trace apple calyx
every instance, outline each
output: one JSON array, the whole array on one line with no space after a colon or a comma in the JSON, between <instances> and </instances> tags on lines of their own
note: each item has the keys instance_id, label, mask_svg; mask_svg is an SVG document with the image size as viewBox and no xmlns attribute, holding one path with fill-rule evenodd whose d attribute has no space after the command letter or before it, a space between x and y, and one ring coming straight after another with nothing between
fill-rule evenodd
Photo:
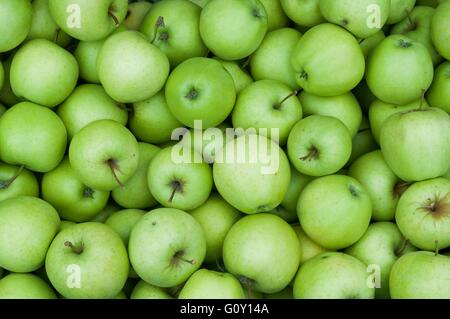
<instances>
[{"instance_id":1,"label":"apple calyx","mask_svg":"<svg viewBox=\"0 0 450 319\"><path fill-rule=\"evenodd\" d=\"M189 92L185 95L185 99L186 98L190 100L193 100L197 98L199 94L197 90L195 88L191 88Z\"/></svg>"},{"instance_id":2,"label":"apple calyx","mask_svg":"<svg viewBox=\"0 0 450 319\"><path fill-rule=\"evenodd\" d=\"M94 198L93 193L94 195L94 191L93 189L89 187L85 187L83 191L83 197L88 198L94 199L92 198Z\"/></svg>"},{"instance_id":3,"label":"apple calyx","mask_svg":"<svg viewBox=\"0 0 450 319\"><path fill-rule=\"evenodd\" d=\"M118 183L119 187L123 187L124 186L122 182L119 179L117 175L116 171L120 171L119 166L116 160L111 158L106 161L106 163L110 168L113 176L117 183Z\"/></svg>"},{"instance_id":4,"label":"apple calyx","mask_svg":"<svg viewBox=\"0 0 450 319\"><path fill-rule=\"evenodd\" d=\"M403 239L400 246L396 249L394 253L396 257L398 257L402 256L409 242L409 240L405 238L403 238Z\"/></svg>"},{"instance_id":5,"label":"apple calyx","mask_svg":"<svg viewBox=\"0 0 450 319\"><path fill-rule=\"evenodd\" d=\"M262 12L257 8L253 8L252 11L252 15L257 18L261 18L264 16L260 13Z\"/></svg>"},{"instance_id":6,"label":"apple calyx","mask_svg":"<svg viewBox=\"0 0 450 319\"><path fill-rule=\"evenodd\" d=\"M403 39L399 39L397 42L398 46L401 48L410 48L412 45L412 43L407 41L408 40Z\"/></svg>"},{"instance_id":7,"label":"apple calyx","mask_svg":"<svg viewBox=\"0 0 450 319\"><path fill-rule=\"evenodd\" d=\"M169 265L171 268L178 267L180 266L181 262L185 262L189 264L194 265L196 264L196 260L194 259L189 260L184 257L185 253L183 250L178 250L173 256L171 260Z\"/></svg>"},{"instance_id":8,"label":"apple calyx","mask_svg":"<svg viewBox=\"0 0 450 319\"><path fill-rule=\"evenodd\" d=\"M114 14L113 11L115 11L115 9L114 5L111 5L108 10L108 16L111 17L114 22L114 23L116 27L119 26L120 23L118 19Z\"/></svg>"},{"instance_id":9,"label":"apple calyx","mask_svg":"<svg viewBox=\"0 0 450 319\"><path fill-rule=\"evenodd\" d=\"M273 109L278 110L281 108L282 104L290 98L294 96L297 96L299 91L295 90L292 92L284 98L278 103L276 103L273 105Z\"/></svg>"},{"instance_id":10,"label":"apple calyx","mask_svg":"<svg viewBox=\"0 0 450 319\"><path fill-rule=\"evenodd\" d=\"M302 161L307 161L316 160L319 158L320 154L319 150L313 145L308 149L308 154L304 156L299 158Z\"/></svg>"},{"instance_id":11,"label":"apple calyx","mask_svg":"<svg viewBox=\"0 0 450 319\"><path fill-rule=\"evenodd\" d=\"M168 202L171 203L172 203L173 200L176 193L178 192L182 193L183 191L183 184L182 182L178 180L175 180L170 183L170 187L172 188L172 192L169 198Z\"/></svg>"},{"instance_id":12,"label":"apple calyx","mask_svg":"<svg viewBox=\"0 0 450 319\"><path fill-rule=\"evenodd\" d=\"M245 276L239 275L238 274L237 278L240 283L245 287L247 291L248 299L254 299L252 291L253 291L253 285L255 282L254 280Z\"/></svg>"},{"instance_id":13,"label":"apple calyx","mask_svg":"<svg viewBox=\"0 0 450 319\"><path fill-rule=\"evenodd\" d=\"M76 246L72 244L73 243L69 241L65 241L64 244L67 247L71 248L74 253L78 254L78 255L82 253L84 249L84 246L82 242L81 244Z\"/></svg>"},{"instance_id":14,"label":"apple calyx","mask_svg":"<svg viewBox=\"0 0 450 319\"><path fill-rule=\"evenodd\" d=\"M348 187L348 189L350 193L353 197L358 197L359 195L359 193L356 187L355 186L350 184Z\"/></svg>"},{"instance_id":15,"label":"apple calyx","mask_svg":"<svg viewBox=\"0 0 450 319\"><path fill-rule=\"evenodd\" d=\"M305 81L308 80L308 73L306 71L302 70L299 75L299 78L305 80Z\"/></svg>"},{"instance_id":16,"label":"apple calyx","mask_svg":"<svg viewBox=\"0 0 450 319\"><path fill-rule=\"evenodd\" d=\"M7 189L17 178L22 172L24 168L24 165L21 165L18 169L16 173L9 179L4 181L0 181L0 190L5 189Z\"/></svg>"},{"instance_id":17,"label":"apple calyx","mask_svg":"<svg viewBox=\"0 0 450 319\"><path fill-rule=\"evenodd\" d=\"M432 215L434 218L438 219L443 218L450 217L450 193L445 194L447 195L441 196L437 193L434 198L428 198L426 202L421 208L423 210Z\"/></svg>"},{"instance_id":18,"label":"apple calyx","mask_svg":"<svg viewBox=\"0 0 450 319\"><path fill-rule=\"evenodd\" d=\"M347 26L349 24L349 20L346 18L345 18L341 20L341 25L343 26Z\"/></svg>"}]
</instances>

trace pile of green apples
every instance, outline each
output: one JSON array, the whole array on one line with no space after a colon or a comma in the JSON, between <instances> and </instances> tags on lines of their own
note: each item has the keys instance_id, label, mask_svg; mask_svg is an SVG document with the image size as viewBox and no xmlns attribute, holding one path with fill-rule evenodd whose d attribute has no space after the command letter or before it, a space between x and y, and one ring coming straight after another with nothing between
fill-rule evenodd
<instances>
[{"instance_id":1,"label":"pile of green apples","mask_svg":"<svg viewBox=\"0 0 450 319\"><path fill-rule=\"evenodd\" d=\"M221 299L270 298L450 298L450 0L169 0L153 1L101 0L0 0L0 298L142 298ZM248 155L243 161L221 160L237 148Z\"/></svg>"}]
</instances>

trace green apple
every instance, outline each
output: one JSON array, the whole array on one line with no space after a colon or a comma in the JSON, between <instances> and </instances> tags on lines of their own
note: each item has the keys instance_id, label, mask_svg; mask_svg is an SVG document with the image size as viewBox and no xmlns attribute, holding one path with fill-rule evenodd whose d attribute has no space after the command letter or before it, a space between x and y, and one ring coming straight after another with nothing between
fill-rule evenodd
<instances>
[{"instance_id":1,"label":"green apple","mask_svg":"<svg viewBox=\"0 0 450 319\"><path fill-rule=\"evenodd\" d=\"M321 13L319 4L320 0L280 0L282 8L288 17L297 24L302 26L311 27L318 25L325 21L325 20Z\"/></svg>"},{"instance_id":2,"label":"green apple","mask_svg":"<svg viewBox=\"0 0 450 319\"><path fill-rule=\"evenodd\" d=\"M207 128L216 126L224 121L231 112L235 102L236 96L236 92L233 79L229 73L225 70L221 63L213 59L200 57L196 57L185 61L176 67L170 75L165 88L165 97L170 111L178 121L189 127L194 127L194 120L201 120L203 128Z\"/></svg>"},{"instance_id":3,"label":"green apple","mask_svg":"<svg viewBox=\"0 0 450 319\"><path fill-rule=\"evenodd\" d=\"M450 10L450 1L441 1L440 5L437 7L431 23L431 38L434 45L438 53L447 60L450 60L450 45L449 41L450 33L450 22L449 18Z\"/></svg>"},{"instance_id":4,"label":"green apple","mask_svg":"<svg viewBox=\"0 0 450 319\"><path fill-rule=\"evenodd\" d=\"M392 268L390 279L390 294L393 299L450 299L450 257L442 255L434 254L430 252L419 251L407 254L402 257L396 262Z\"/></svg>"},{"instance_id":5,"label":"green apple","mask_svg":"<svg viewBox=\"0 0 450 319\"><path fill-rule=\"evenodd\" d=\"M163 289L162 288L151 285L142 280L137 283L137 284L134 288L131 294L130 299L172 299L172 297Z\"/></svg>"},{"instance_id":6,"label":"green apple","mask_svg":"<svg viewBox=\"0 0 450 319\"><path fill-rule=\"evenodd\" d=\"M360 40L360 46L367 61L370 57L373 50L374 49L385 39L385 35L383 31L381 30L376 33L362 40Z\"/></svg>"},{"instance_id":7,"label":"green apple","mask_svg":"<svg viewBox=\"0 0 450 319\"><path fill-rule=\"evenodd\" d=\"M85 126L97 120L109 119L114 120L123 125L126 125L128 120L128 111L121 106L106 94L105 90L100 85L92 84L84 84L77 87L69 97L65 100L63 104L59 106L57 112L67 128L67 132L70 139Z\"/></svg>"},{"instance_id":8,"label":"green apple","mask_svg":"<svg viewBox=\"0 0 450 319\"><path fill-rule=\"evenodd\" d=\"M450 62L446 61L439 66L435 70L434 79L430 88L427 92L426 98L432 107L437 107L442 109L450 115Z\"/></svg>"},{"instance_id":9,"label":"green apple","mask_svg":"<svg viewBox=\"0 0 450 319\"><path fill-rule=\"evenodd\" d=\"M352 140L350 133L344 123L334 117L319 115L312 115L299 121L293 128L290 133L287 146L288 150L288 155L292 165L302 174L313 176L322 176L336 173L343 167L350 157L351 154Z\"/></svg>"},{"instance_id":10,"label":"green apple","mask_svg":"<svg viewBox=\"0 0 450 319\"><path fill-rule=\"evenodd\" d=\"M42 266L48 249L54 237L59 229L60 220L57 212L52 206L39 198L27 196L20 196L5 200L0 203L0 267L8 270L12 272L31 272L36 270Z\"/></svg>"},{"instance_id":11,"label":"green apple","mask_svg":"<svg viewBox=\"0 0 450 319\"><path fill-rule=\"evenodd\" d=\"M144 215L147 211L136 209L125 209L117 212L113 214L105 221L105 225L111 227L120 237L124 243L127 248L129 239L131 232L133 228L137 223Z\"/></svg>"},{"instance_id":12,"label":"green apple","mask_svg":"<svg viewBox=\"0 0 450 319\"><path fill-rule=\"evenodd\" d=\"M127 128L115 121L111 120L99 120L89 124L80 130L73 138L70 144L69 151L69 157L71 166L79 176L82 182L93 189L104 191L109 191L121 186L134 175L138 167L139 157L139 150L137 140Z\"/></svg>"},{"instance_id":13,"label":"green apple","mask_svg":"<svg viewBox=\"0 0 450 319\"><path fill-rule=\"evenodd\" d=\"M377 221L389 221L394 219L396 209L398 201L403 192L409 185L401 181L394 173L386 163L380 150L376 150L365 154L357 159L351 166L349 170L348 175L358 180L366 189L371 199L373 208L372 218Z\"/></svg>"},{"instance_id":14,"label":"green apple","mask_svg":"<svg viewBox=\"0 0 450 319\"><path fill-rule=\"evenodd\" d=\"M437 53L432 42L430 33L431 27L431 21L436 9L430 7L424 6L419 6L414 8L408 17L392 27L391 34L403 34L409 37L410 39L415 40L423 44L428 50L432 58L434 66L442 61L442 57Z\"/></svg>"},{"instance_id":15,"label":"green apple","mask_svg":"<svg viewBox=\"0 0 450 319\"><path fill-rule=\"evenodd\" d=\"M48 40L56 42L59 45L63 47L67 46L71 41L71 37L67 35L64 31L62 31L51 16L48 4L48 0L36 0L32 2L32 11L33 9L31 27L29 32L27 36L27 40L39 38L44 38Z\"/></svg>"},{"instance_id":16,"label":"green apple","mask_svg":"<svg viewBox=\"0 0 450 319\"><path fill-rule=\"evenodd\" d=\"M376 97L384 102L398 105L407 104L419 99L430 86L433 79L433 63L430 55L427 49L423 44L404 35L390 35L378 45L373 51L368 63L366 78L368 86Z\"/></svg>"},{"instance_id":17,"label":"green apple","mask_svg":"<svg viewBox=\"0 0 450 319\"><path fill-rule=\"evenodd\" d=\"M308 93L306 91L302 91L299 96L299 99L303 108L305 116L316 115L321 115L334 117L342 121L348 129L352 138L356 135L361 124L362 118L362 112L359 103L353 94L350 92L340 95L332 97L323 97Z\"/></svg>"},{"instance_id":18,"label":"green apple","mask_svg":"<svg viewBox=\"0 0 450 319\"><path fill-rule=\"evenodd\" d=\"M385 299L389 298L389 280L391 269L394 264L401 256L416 249L408 244L407 240L401 234L396 224L389 222L378 222L370 225L362 238L356 243L345 250L346 253L358 259L368 265L378 265L379 274L374 273L376 280L379 280L377 289L375 289L375 294L377 298ZM376 276L380 276L378 279Z\"/></svg>"},{"instance_id":19,"label":"green apple","mask_svg":"<svg viewBox=\"0 0 450 319\"><path fill-rule=\"evenodd\" d=\"M217 56L225 60L238 60L246 57L252 54L258 47L261 43L268 29L268 20L267 13L262 3L258 0L210 0L206 5L201 12L199 29L201 37L208 48Z\"/></svg>"},{"instance_id":20,"label":"green apple","mask_svg":"<svg viewBox=\"0 0 450 319\"><path fill-rule=\"evenodd\" d=\"M93 41L103 39L113 32L125 18L127 12L128 0L99 0L95 1L89 0L48 0L48 4L50 9L51 14L58 26L68 34L76 39L84 41Z\"/></svg>"},{"instance_id":21,"label":"green apple","mask_svg":"<svg viewBox=\"0 0 450 319\"><path fill-rule=\"evenodd\" d=\"M301 261L300 259L300 264L302 264L314 257L322 253L330 251L316 243L307 235L299 224L297 224L293 226L292 227L296 233L299 240L302 252Z\"/></svg>"},{"instance_id":22,"label":"green apple","mask_svg":"<svg viewBox=\"0 0 450 319\"><path fill-rule=\"evenodd\" d=\"M0 52L4 52L9 51L20 45L25 39L30 30L32 18L32 7L29 0L0 0L0 34L2 34L0 41Z\"/></svg>"},{"instance_id":23,"label":"green apple","mask_svg":"<svg viewBox=\"0 0 450 319\"><path fill-rule=\"evenodd\" d=\"M236 93L238 94L239 93L254 81L253 80L252 78L244 68L244 66L242 66L236 61L226 61L215 57L213 58L220 62L225 69L230 74L233 79L235 85Z\"/></svg>"},{"instance_id":24,"label":"green apple","mask_svg":"<svg viewBox=\"0 0 450 319\"><path fill-rule=\"evenodd\" d=\"M268 23L267 21L268 31L270 31L282 28L288 25L289 20L284 11L281 5L280 0L259 0L264 7L267 14Z\"/></svg>"},{"instance_id":25,"label":"green apple","mask_svg":"<svg viewBox=\"0 0 450 319\"><path fill-rule=\"evenodd\" d=\"M379 148L372 134L368 120L364 115L360 127L352 142L352 153L349 160L346 165L347 166L351 165L356 159L363 155Z\"/></svg>"},{"instance_id":26,"label":"green apple","mask_svg":"<svg viewBox=\"0 0 450 319\"><path fill-rule=\"evenodd\" d=\"M232 275L228 273L218 272L205 269L200 269L191 275L183 287L178 297L180 299L245 299L245 294L239 281Z\"/></svg>"},{"instance_id":27,"label":"green apple","mask_svg":"<svg viewBox=\"0 0 450 319\"><path fill-rule=\"evenodd\" d=\"M98 53L97 62L97 69L99 78L107 93L115 100L122 103L131 103L141 101L149 98L162 89L169 74L169 62L167 57L154 45L148 42L145 36L136 31L123 31L112 35L107 39ZM123 48L128 48L125 52Z\"/></svg>"},{"instance_id":28,"label":"green apple","mask_svg":"<svg viewBox=\"0 0 450 319\"><path fill-rule=\"evenodd\" d=\"M399 22L409 15L415 6L416 0L391 0L390 10L389 15L387 22L387 24L394 24Z\"/></svg>"},{"instance_id":29,"label":"green apple","mask_svg":"<svg viewBox=\"0 0 450 319\"><path fill-rule=\"evenodd\" d=\"M239 94L232 113L232 119L233 127L246 129L250 128L261 129L265 129L267 134L260 134L270 138L281 145L285 145L292 127L302 118L302 106L296 95L297 92L293 92L288 86L280 82L269 80L260 80L251 84ZM271 134L274 129L276 130L276 137Z\"/></svg>"},{"instance_id":30,"label":"green apple","mask_svg":"<svg viewBox=\"0 0 450 319\"><path fill-rule=\"evenodd\" d=\"M131 263L137 274L148 283L154 285L161 287L172 287L182 283L190 277L201 265L205 256L206 250L206 241L201 226L193 217L181 210L169 208L158 208L144 215L132 229L129 241L128 250Z\"/></svg>"},{"instance_id":31,"label":"green apple","mask_svg":"<svg viewBox=\"0 0 450 319\"><path fill-rule=\"evenodd\" d=\"M129 126L131 131L138 139L148 143L162 143L170 141L172 133L175 129L181 127L182 125L169 110L166 101L164 91L160 91L160 92L148 99L140 102L134 103L129 119Z\"/></svg>"},{"instance_id":32,"label":"green apple","mask_svg":"<svg viewBox=\"0 0 450 319\"><path fill-rule=\"evenodd\" d=\"M341 249L350 246L359 240L367 230L372 214L372 205L370 196L363 186L355 179L351 177L342 175L331 175L324 177L318 178L312 181L308 184L300 195L298 202L297 209L299 220L306 234L314 241L325 248L332 249Z\"/></svg>"},{"instance_id":33,"label":"green apple","mask_svg":"<svg viewBox=\"0 0 450 319\"><path fill-rule=\"evenodd\" d=\"M42 195L43 199L56 208L61 218L75 222L83 222L88 221L98 214L106 205L109 197L109 192L95 190L83 184L76 173L71 166L67 157L66 157L57 168L45 174L42 179Z\"/></svg>"},{"instance_id":34,"label":"green apple","mask_svg":"<svg viewBox=\"0 0 450 319\"><path fill-rule=\"evenodd\" d=\"M338 252L326 252L318 255L311 259L301 266L297 274L294 282L293 291L294 298L299 299L373 299L375 295L375 288L370 288L367 284L367 278L366 265L357 259L349 255Z\"/></svg>"},{"instance_id":35,"label":"green apple","mask_svg":"<svg viewBox=\"0 0 450 319\"><path fill-rule=\"evenodd\" d=\"M281 28L268 33L259 47L252 55L250 60L251 74L255 80L260 80L264 79L275 80L283 83L294 89L298 89L298 85L296 81L296 74L294 69L290 62L291 56L297 43L301 37L301 33L295 29L289 28Z\"/></svg>"},{"instance_id":36,"label":"green apple","mask_svg":"<svg viewBox=\"0 0 450 319\"><path fill-rule=\"evenodd\" d=\"M424 99L420 99L407 104L401 105L397 105L384 102L380 100L376 99L370 106L369 111L369 118L371 130L374 138L379 145L380 141L380 135L382 127L389 117L395 114L405 113L411 111L429 107L428 102Z\"/></svg>"},{"instance_id":37,"label":"green apple","mask_svg":"<svg viewBox=\"0 0 450 319\"><path fill-rule=\"evenodd\" d=\"M204 56L208 55L208 50L204 44L200 36L199 28L201 8L187 0L166 0L155 3L151 8L142 23L140 31L147 36L148 40L160 49L168 58L172 67L190 58Z\"/></svg>"},{"instance_id":38,"label":"green apple","mask_svg":"<svg viewBox=\"0 0 450 319\"><path fill-rule=\"evenodd\" d=\"M104 223L110 216L118 211L120 211L122 208L112 201L108 202L104 209L101 210L95 217L90 220L91 222L95 222Z\"/></svg>"},{"instance_id":39,"label":"green apple","mask_svg":"<svg viewBox=\"0 0 450 319\"><path fill-rule=\"evenodd\" d=\"M129 3L127 13L125 18L122 24L129 29L138 31L140 28L145 17L152 6L152 3L144 1Z\"/></svg>"},{"instance_id":40,"label":"green apple","mask_svg":"<svg viewBox=\"0 0 450 319\"><path fill-rule=\"evenodd\" d=\"M405 181L419 181L441 176L445 174L449 168L450 148L450 116L443 110L436 108L427 108L403 113L398 113L389 117L387 121L383 124L380 135L380 144L383 155L387 163L396 175Z\"/></svg>"},{"instance_id":41,"label":"green apple","mask_svg":"<svg viewBox=\"0 0 450 319\"><path fill-rule=\"evenodd\" d=\"M49 285L43 280L37 276L33 274L20 274L12 273L0 280L0 299L58 299L55 293Z\"/></svg>"},{"instance_id":42,"label":"green apple","mask_svg":"<svg viewBox=\"0 0 450 319\"><path fill-rule=\"evenodd\" d=\"M449 235L450 231L450 180L443 178L437 178L415 183L409 187L401 197L396 210L395 219L400 230L405 237L415 246L421 249L426 250L444 249L450 247L450 239Z\"/></svg>"},{"instance_id":43,"label":"green apple","mask_svg":"<svg viewBox=\"0 0 450 319\"><path fill-rule=\"evenodd\" d=\"M274 142L261 135L244 135L228 142L223 149L218 152L213 168L214 183L218 191L225 200L240 211L248 214L252 214L270 211L279 205L283 200L288 188L290 180L290 171L289 162L283 150Z\"/></svg>"},{"instance_id":44,"label":"green apple","mask_svg":"<svg viewBox=\"0 0 450 319\"><path fill-rule=\"evenodd\" d=\"M53 241L47 253L45 264L47 275L54 288L66 298L75 299L89 299L114 298L122 289L128 276L129 262L126 249L119 235L109 227L100 223L88 222L75 225L60 232Z\"/></svg>"},{"instance_id":45,"label":"green apple","mask_svg":"<svg viewBox=\"0 0 450 319\"><path fill-rule=\"evenodd\" d=\"M31 172L22 166L19 167L2 163L0 163L0 201L19 196L28 196L39 197L39 185L35 175Z\"/></svg>"},{"instance_id":46,"label":"green apple","mask_svg":"<svg viewBox=\"0 0 450 319\"><path fill-rule=\"evenodd\" d=\"M10 73L10 81L13 92L18 96L39 104L50 107L54 107L62 102L68 97L75 87L78 79L78 65L76 60L73 55L56 44L46 39L34 39L21 46L14 56L11 66Z\"/></svg>"},{"instance_id":47,"label":"green apple","mask_svg":"<svg viewBox=\"0 0 450 319\"><path fill-rule=\"evenodd\" d=\"M125 208L131 208L142 209L155 206L157 202L149 190L147 183L147 174L149 165L154 156L159 152L160 148L151 144L140 143L138 144L139 150L139 160L138 167L134 175L121 187L115 188L112 192L112 197L116 203Z\"/></svg>"},{"instance_id":48,"label":"green apple","mask_svg":"<svg viewBox=\"0 0 450 319\"><path fill-rule=\"evenodd\" d=\"M179 159L176 155L178 148L174 147L167 147L158 152L153 158L148 168L147 179L149 189L156 200L164 206L185 210L191 210L203 204L208 198L212 188L213 183L211 169L207 163L195 161L195 151L184 148L180 151L190 153L188 161L183 158Z\"/></svg>"},{"instance_id":49,"label":"green apple","mask_svg":"<svg viewBox=\"0 0 450 319\"><path fill-rule=\"evenodd\" d=\"M319 0L320 10L325 19L332 23L334 23L343 27L352 33L358 38L366 38L371 36L381 30L388 18L390 11L391 0L360 0L356 1L350 0Z\"/></svg>"},{"instance_id":50,"label":"green apple","mask_svg":"<svg viewBox=\"0 0 450 319\"><path fill-rule=\"evenodd\" d=\"M47 108L39 105L28 102L23 102L14 106L4 113L0 120L0 156L3 161L9 164L16 164L23 165L27 168L36 172L47 172L54 169L61 161L65 153L67 141L67 135L65 127L62 121L54 112Z\"/></svg>"},{"instance_id":51,"label":"green apple","mask_svg":"<svg viewBox=\"0 0 450 319\"><path fill-rule=\"evenodd\" d=\"M201 206L189 212L194 219L201 225L205 236L207 248L205 258L205 262L214 262L222 258L222 248L225 237L229 230L241 217L241 213L236 209L225 201L219 194L212 194L208 200Z\"/></svg>"},{"instance_id":52,"label":"green apple","mask_svg":"<svg viewBox=\"0 0 450 319\"><path fill-rule=\"evenodd\" d=\"M296 78L297 84L309 93L321 96L334 96L343 94L353 89L362 79L364 74L365 66L364 56L361 48L353 35L341 27L329 23L325 23L314 27L309 30L300 38L293 51L291 62L296 74Z\"/></svg>"},{"instance_id":53,"label":"green apple","mask_svg":"<svg viewBox=\"0 0 450 319\"><path fill-rule=\"evenodd\" d=\"M65 220L61 220L59 231L62 231L66 229L76 225L77 223Z\"/></svg>"},{"instance_id":54,"label":"green apple","mask_svg":"<svg viewBox=\"0 0 450 319\"><path fill-rule=\"evenodd\" d=\"M226 269L232 274L238 277L247 287L250 290L254 289L259 292L266 293L276 293L287 287L289 283L294 277L299 265L302 252L300 244L296 234L289 224L276 215L262 213L260 214L246 216L235 223L228 233L225 239L223 249L223 258Z\"/></svg>"}]
</instances>

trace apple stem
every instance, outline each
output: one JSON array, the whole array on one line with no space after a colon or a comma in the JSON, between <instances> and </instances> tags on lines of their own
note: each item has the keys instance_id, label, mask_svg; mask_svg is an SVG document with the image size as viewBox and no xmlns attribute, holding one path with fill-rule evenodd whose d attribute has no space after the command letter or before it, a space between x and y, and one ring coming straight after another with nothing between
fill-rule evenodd
<instances>
[{"instance_id":1,"label":"apple stem","mask_svg":"<svg viewBox=\"0 0 450 319\"><path fill-rule=\"evenodd\" d=\"M112 18L116 26L119 26L120 23L117 17L110 11L108 11L108 15Z\"/></svg>"},{"instance_id":2,"label":"apple stem","mask_svg":"<svg viewBox=\"0 0 450 319\"><path fill-rule=\"evenodd\" d=\"M408 239L404 238L400 247L395 251L395 255L399 257L400 256L401 256L406 248L409 241Z\"/></svg>"},{"instance_id":3,"label":"apple stem","mask_svg":"<svg viewBox=\"0 0 450 319\"><path fill-rule=\"evenodd\" d=\"M79 247L75 247L72 243L73 242L67 241L66 242L65 240L64 245L67 247L71 248L73 252L77 254L81 254L83 251L83 245L82 243Z\"/></svg>"},{"instance_id":4,"label":"apple stem","mask_svg":"<svg viewBox=\"0 0 450 319\"><path fill-rule=\"evenodd\" d=\"M114 159L110 159L106 161L111 170L113 176L116 181L120 187L122 187L124 186L122 182L119 179L116 173L116 169L118 172L119 168L116 161Z\"/></svg>"},{"instance_id":5,"label":"apple stem","mask_svg":"<svg viewBox=\"0 0 450 319\"><path fill-rule=\"evenodd\" d=\"M10 180L2 181L0 183L0 189L5 189L9 187L18 177L22 172L24 168L24 165L21 165L18 169L14 176L9 179Z\"/></svg>"},{"instance_id":6,"label":"apple stem","mask_svg":"<svg viewBox=\"0 0 450 319\"><path fill-rule=\"evenodd\" d=\"M185 253L184 251L180 250L181 251L177 251L172 258L172 260L170 264L170 266L177 266L179 263L179 261L182 261L192 265L194 265L197 263L195 259L193 259L189 260L183 257Z\"/></svg>"},{"instance_id":7,"label":"apple stem","mask_svg":"<svg viewBox=\"0 0 450 319\"><path fill-rule=\"evenodd\" d=\"M181 191L181 186L182 186L180 182L178 181L172 181L171 184L171 186L173 189L168 201L170 202L168 203L172 203L173 200L176 193L176 192Z\"/></svg>"},{"instance_id":8,"label":"apple stem","mask_svg":"<svg viewBox=\"0 0 450 319\"><path fill-rule=\"evenodd\" d=\"M297 96L298 92L299 91L295 90L292 92L284 98L279 102L279 106L281 106L285 101L294 96Z\"/></svg>"},{"instance_id":9,"label":"apple stem","mask_svg":"<svg viewBox=\"0 0 450 319\"><path fill-rule=\"evenodd\" d=\"M435 255L436 257L439 253L439 246L438 245L439 241L437 240L435 240Z\"/></svg>"}]
</instances>

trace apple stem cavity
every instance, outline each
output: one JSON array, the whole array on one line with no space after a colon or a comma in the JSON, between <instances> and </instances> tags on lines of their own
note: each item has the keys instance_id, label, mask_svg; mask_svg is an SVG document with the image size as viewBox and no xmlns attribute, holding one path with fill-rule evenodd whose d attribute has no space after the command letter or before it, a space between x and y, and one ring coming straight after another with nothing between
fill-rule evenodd
<instances>
[{"instance_id":1,"label":"apple stem cavity","mask_svg":"<svg viewBox=\"0 0 450 319\"><path fill-rule=\"evenodd\" d=\"M164 16L158 16L158 17L155 24L155 33L151 42L152 44L156 40L158 33L159 29L161 28L165 28ZM167 37L165 40L160 37L165 37L161 34L159 38L160 40L165 41L166 41L168 37L167 33L165 33Z\"/></svg>"},{"instance_id":2,"label":"apple stem cavity","mask_svg":"<svg viewBox=\"0 0 450 319\"><path fill-rule=\"evenodd\" d=\"M194 265L196 264L196 260L194 259L189 260L184 257L185 252L182 250L180 250L176 252L172 258L169 266L172 267L178 267L180 264L180 262L185 262L189 264Z\"/></svg>"},{"instance_id":3,"label":"apple stem cavity","mask_svg":"<svg viewBox=\"0 0 450 319\"><path fill-rule=\"evenodd\" d=\"M123 187L124 186L123 184L118 177L116 173L116 171L119 171L119 167L116 160L114 159L108 159L106 162L107 164L110 168L113 176L117 183L118 183L119 187Z\"/></svg>"},{"instance_id":4,"label":"apple stem cavity","mask_svg":"<svg viewBox=\"0 0 450 319\"><path fill-rule=\"evenodd\" d=\"M18 169L14 176L9 179L5 181L0 181L0 189L5 189L9 187L18 177L23 171L24 169L24 165L21 165Z\"/></svg>"},{"instance_id":5,"label":"apple stem cavity","mask_svg":"<svg viewBox=\"0 0 450 319\"><path fill-rule=\"evenodd\" d=\"M78 247L72 244L73 243L69 241L65 241L64 244L67 247L71 248L73 252L77 254L81 254L83 251L84 247L82 243L78 246Z\"/></svg>"},{"instance_id":6,"label":"apple stem cavity","mask_svg":"<svg viewBox=\"0 0 450 319\"><path fill-rule=\"evenodd\" d=\"M436 195L434 199L428 199L427 201L421 208L425 210L435 218L437 219L441 218L445 218L450 216L450 193L445 194L447 195L442 196Z\"/></svg>"},{"instance_id":7,"label":"apple stem cavity","mask_svg":"<svg viewBox=\"0 0 450 319\"><path fill-rule=\"evenodd\" d=\"M308 154L304 156L299 158L302 161L306 161L316 160L318 159L320 154L318 149L314 146L311 146L308 151Z\"/></svg>"},{"instance_id":8,"label":"apple stem cavity","mask_svg":"<svg viewBox=\"0 0 450 319\"><path fill-rule=\"evenodd\" d=\"M176 180L170 183L170 187L172 188L172 192L169 198L169 203L173 203L172 202L176 193L177 192L181 192L182 190L182 183L180 181Z\"/></svg>"}]
</instances>

